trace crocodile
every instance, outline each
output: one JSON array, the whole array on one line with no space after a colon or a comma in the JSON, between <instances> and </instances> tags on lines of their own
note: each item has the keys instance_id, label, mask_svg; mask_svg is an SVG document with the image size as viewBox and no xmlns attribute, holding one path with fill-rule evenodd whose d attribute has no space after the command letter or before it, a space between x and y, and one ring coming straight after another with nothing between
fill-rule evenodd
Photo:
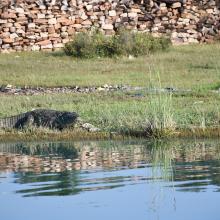
<instances>
[{"instance_id":1,"label":"crocodile","mask_svg":"<svg viewBox=\"0 0 220 220\"><path fill-rule=\"evenodd\" d=\"M13 116L4 118L0 118L0 128L9 128L22 129L27 128L32 126L39 127L46 127L48 128L61 130L68 127L74 126L74 125L79 117L79 115L75 112L61 111L46 109L35 109L37 110L30 111Z\"/></svg>"}]
</instances>

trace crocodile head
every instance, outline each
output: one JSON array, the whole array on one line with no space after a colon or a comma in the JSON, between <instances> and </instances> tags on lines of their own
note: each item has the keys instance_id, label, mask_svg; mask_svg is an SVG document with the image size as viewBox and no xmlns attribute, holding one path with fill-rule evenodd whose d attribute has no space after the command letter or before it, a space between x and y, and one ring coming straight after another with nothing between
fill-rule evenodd
<instances>
[{"instance_id":1,"label":"crocodile head","mask_svg":"<svg viewBox=\"0 0 220 220\"><path fill-rule=\"evenodd\" d=\"M58 122L59 120L59 126L60 124L61 128L69 127L75 124L77 120L77 119L79 116L77 113L73 112L63 112L59 117Z\"/></svg>"}]
</instances>

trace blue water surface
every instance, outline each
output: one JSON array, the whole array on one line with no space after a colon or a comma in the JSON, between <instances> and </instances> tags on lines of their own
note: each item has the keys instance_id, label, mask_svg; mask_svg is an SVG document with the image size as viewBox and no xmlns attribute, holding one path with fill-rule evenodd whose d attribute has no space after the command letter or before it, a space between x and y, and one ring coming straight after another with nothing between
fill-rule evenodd
<instances>
[{"instance_id":1,"label":"blue water surface","mask_svg":"<svg viewBox=\"0 0 220 220\"><path fill-rule=\"evenodd\" d=\"M188 144L174 143L167 147L157 148L150 143L134 141L128 142L105 143L101 142L71 143L44 143L16 144L0 144L0 207L1 219L6 220L23 219L34 220L45 219L49 220L72 219L78 219L83 220L88 219L101 220L124 219L128 220L132 219L191 220L220 220L220 207L220 179L219 142L212 143L204 141L195 143L190 140ZM62 147L65 153L62 154Z\"/></svg>"}]
</instances>

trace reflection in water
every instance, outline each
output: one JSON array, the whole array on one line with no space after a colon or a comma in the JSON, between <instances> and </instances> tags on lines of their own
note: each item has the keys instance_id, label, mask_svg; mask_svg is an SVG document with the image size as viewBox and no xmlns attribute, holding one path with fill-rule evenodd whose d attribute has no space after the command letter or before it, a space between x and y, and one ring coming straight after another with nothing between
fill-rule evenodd
<instances>
[{"instance_id":1,"label":"reflection in water","mask_svg":"<svg viewBox=\"0 0 220 220\"><path fill-rule=\"evenodd\" d=\"M174 186L176 190L182 191L195 192L205 191L209 185L214 185L216 191L220 191L220 147L220 143L205 142L192 142L182 143L180 140L172 143L155 143L143 141L141 142L82 142L60 143L40 143L0 144L0 173L14 172L15 183L24 185L24 188L16 191L24 196L47 196L74 195L82 192L109 189L130 185L146 183L149 181L167 181L167 185ZM143 174L143 169L151 172Z\"/></svg>"},{"instance_id":2,"label":"reflection in water","mask_svg":"<svg viewBox=\"0 0 220 220\"><path fill-rule=\"evenodd\" d=\"M210 160L208 161L195 161L185 164L180 164L176 165L174 172L175 172L174 181L182 182L175 185L178 189L182 191L186 191L197 192L204 191L208 185L213 185L218 186L217 191L219 191L220 190L219 185L220 187L220 161L218 160Z\"/></svg>"}]
</instances>

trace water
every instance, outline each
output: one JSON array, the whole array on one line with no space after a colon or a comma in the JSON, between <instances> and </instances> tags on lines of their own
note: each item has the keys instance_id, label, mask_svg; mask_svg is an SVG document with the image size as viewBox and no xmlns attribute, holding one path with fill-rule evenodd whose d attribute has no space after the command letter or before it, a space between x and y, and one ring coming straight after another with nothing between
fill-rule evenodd
<instances>
[{"instance_id":1,"label":"water","mask_svg":"<svg viewBox=\"0 0 220 220\"><path fill-rule=\"evenodd\" d=\"M44 219L81 219L107 220L118 219L146 219L193 220L197 219L202 220L219 220L220 184L220 141L202 140L197 141L191 140L176 140L168 143L159 142L155 143L144 141L108 142L87 142L55 143L44 142L32 143L0 143L0 211L2 220L27 219L35 220Z\"/></svg>"}]
</instances>

